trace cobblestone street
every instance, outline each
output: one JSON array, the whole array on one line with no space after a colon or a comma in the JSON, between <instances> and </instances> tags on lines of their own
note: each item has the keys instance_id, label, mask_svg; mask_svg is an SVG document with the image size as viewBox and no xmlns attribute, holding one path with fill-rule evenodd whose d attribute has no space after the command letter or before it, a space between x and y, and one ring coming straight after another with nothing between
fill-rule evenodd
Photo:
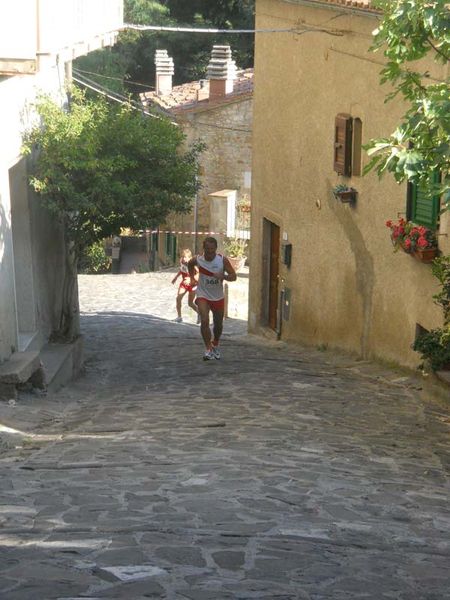
<instances>
[{"instance_id":1,"label":"cobblestone street","mask_svg":"<svg viewBox=\"0 0 450 600\"><path fill-rule=\"evenodd\" d=\"M1 443L0 464L0 597L5 600L102 599L234 600L441 600L450 599L450 507L449 503L450 405L422 394L419 379L364 361L247 336L244 320L226 319L220 361L205 362L196 316L184 305L184 323L175 323L175 287L170 285L172 271L153 274L81 276L79 281L85 351L85 371L79 379L52 396L22 395L17 402L0 404Z\"/></svg>"}]
</instances>

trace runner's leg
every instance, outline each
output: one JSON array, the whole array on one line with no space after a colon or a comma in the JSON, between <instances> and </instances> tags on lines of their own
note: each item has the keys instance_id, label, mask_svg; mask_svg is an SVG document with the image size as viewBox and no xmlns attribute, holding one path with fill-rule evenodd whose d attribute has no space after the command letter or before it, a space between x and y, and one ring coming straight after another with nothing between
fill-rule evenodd
<instances>
[{"instance_id":1,"label":"runner's leg","mask_svg":"<svg viewBox=\"0 0 450 600\"><path fill-rule=\"evenodd\" d=\"M188 305L197 313L199 312L197 307L194 301L195 299L195 291L189 291L188 300Z\"/></svg>"},{"instance_id":2,"label":"runner's leg","mask_svg":"<svg viewBox=\"0 0 450 600\"><path fill-rule=\"evenodd\" d=\"M217 309L213 311L213 323L214 345L217 346L219 342L223 329L224 309Z\"/></svg>"},{"instance_id":3,"label":"runner's leg","mask_svg":"<svg viewBox=\"0 0 450 600\"><path fill-rule=\"evenodd\" d=\"M211 347L211 334L209 322L209 305L206 300L197 298L196 302L201 319L201 328L200 326L201 333L205 346L207 350Z\"/></svg>"},{"instance_id":4,"label":"runner's leg","mask_svg":"<svg viewBox=\"0 0 450 600\"><path fill-rule=\"evenodd\" d=\"M181 318L181 314L182 300L187 291L188 290L182 289L184 288L179 287L176 299L176 305L177 315L180 319Z\"/></svg>"}]
</instances>

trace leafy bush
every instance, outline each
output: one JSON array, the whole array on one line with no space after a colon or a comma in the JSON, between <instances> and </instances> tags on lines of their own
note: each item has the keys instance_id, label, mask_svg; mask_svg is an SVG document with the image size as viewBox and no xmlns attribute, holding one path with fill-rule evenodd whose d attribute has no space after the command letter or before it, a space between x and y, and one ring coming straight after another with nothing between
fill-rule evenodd
<instances>
[{"instance_id":1,"label":"leafy bush","mask_svg":"<svg viewBox=\"0 0 450 600\"><path fill-rule=\"evenodd\" d=\"M421 335L417 339L414 343L413 349L421 354L421 358L429 360L431 367L434 371L439 370L450 365L450 326L446 329L435 329Z\"/></svg>"},{"instance_id":2,"label":"leafy bush","mask_svg":"<svg viewBox=\"0 0 450 600\"><path fill-rule=\"evenodd\" d=\"M226 256L235 257L241 257L246 256L247 245L247 241L244 239L242 239L235 237L224 238L223 246L224 252Z\"/></svg>"},{"instance_id":3,"label":"leafy bush","mask_svg":"<svg viewBox=\"0 0 450 600\"><path fill-rule=\"evenodd\" d=\"M85 249L80 258L79 263L79 273L88 274L94 274L105 273L109 271L111 267L111 258L106 255L105 249L101 241L98 241Z\"/></svg>"}]
</instances>

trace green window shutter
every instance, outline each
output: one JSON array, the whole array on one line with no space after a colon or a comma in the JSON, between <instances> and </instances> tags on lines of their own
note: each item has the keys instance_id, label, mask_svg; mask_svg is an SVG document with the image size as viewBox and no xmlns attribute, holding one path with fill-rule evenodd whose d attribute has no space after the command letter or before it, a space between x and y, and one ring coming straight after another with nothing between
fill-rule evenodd
<instances>
[{"instance_id":1,"label":"green window shutter","mask_svg":"<svg viewBox=\"0 0 450 600\"><path fill-rule=\"evenodd\" d=\"M175 263L177 259L177 239L176 235L173 235L172 240L172 261Z\"/></svg>"},{"instance_id":2,"label":"green window shutter","mask_svg":"<svg viewBox=\"0 0 450 600\"><path fill-rule=\"evenodd\" d=\"M158 251L159 247L159 236L157 232L155 232L151 234L151 249L155 251Z\"/></svg>"},{"instance_id":3,"label":"green window shutter","mask_svg":"<svg viewBox=\"0 0 450 600\"><path fill-rule=\"evenodd\" d=\"M408 214L408 219L419 225L423 225L431 229L437 229L440 209L440 200L439 196L435 196L430 199L425 196L424 186L411 183L409 185ZM440 179L440 173L434 172L431 178L431 183L438 183Z\"/></svg>"},{"instance_id":4,"label":"green window shutter","mask_svg":"<svg viewBox=\"0 0 450 600\"><path fill-rule=\"evenodd\" d=\"M170 256L171 250L171 234L169 233L165 233L165 252L166 256Z\"/></svg>"}]
</instances>

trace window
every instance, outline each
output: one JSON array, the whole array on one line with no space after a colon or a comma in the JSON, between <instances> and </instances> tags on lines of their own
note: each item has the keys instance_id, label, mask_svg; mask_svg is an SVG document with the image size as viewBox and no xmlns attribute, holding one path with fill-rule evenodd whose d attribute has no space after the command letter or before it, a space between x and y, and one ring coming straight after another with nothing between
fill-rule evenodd
<instances>
[{"instance_id":1,"label":"window","mask_svg":"<svg viewBox=\"0 0 450 600\"><path fill-rule=\"evenodd\" d=\"M335 121L334 157L334 170L340 175L347 176L351 176L352 172L352 138L353 120L351 116L347 114L341 113L336 116Z\"/></svg>"},{"instance_id":2,"label":"window","mask_svg":"<svg viewBox=\"0 0 450 600\"><path fill-rule=\"evenodd\" d=\"M424 184L418 185L410 182L408 183L407 198L407 219L417 224L436 230L439 225L440 199L438 195L431 197L433 198L426 197ZM435 171L429 180L433 184L439 183L440 179L440 173Z\"/></svg>"},{"instance_id":3,"label":"window","mask_svg":"<svg viewBox=\"0 0 450 600\"><path fill-rule=\"evenodd\" d=\"M334 158L334 170L340 175L349 177L361 175L361 160L362 138L362 123L361 119L357 117L353 118L349 114L339 113L335 119Z\"/></svg>"}]
</instances>

